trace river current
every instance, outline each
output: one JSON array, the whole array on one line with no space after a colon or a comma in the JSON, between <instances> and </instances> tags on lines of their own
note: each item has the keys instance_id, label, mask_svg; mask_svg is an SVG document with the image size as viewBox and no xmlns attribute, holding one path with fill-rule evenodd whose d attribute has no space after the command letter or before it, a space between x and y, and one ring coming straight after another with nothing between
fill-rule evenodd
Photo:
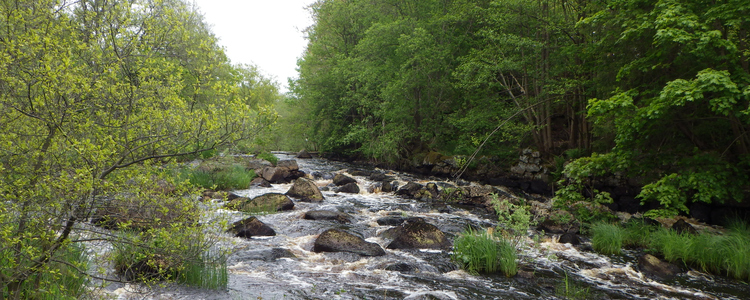
<instances>
[{"instance_id":1,"label":"river current","mask_svg":"<svg viewBox=\"0 0 750 300\"><path fill-rule=\"evenodd\" d=\"M107 288L107 294L118 299L565 299L565 292L580 291L581 299L750 299L750 288L745 284L712 275L690 271L666 282L649 279L636 270L638 252L628 251L620 256L606 256L590 251L585 238L581 246L557 243L555 236L543 236L531 229L518 248L522 275L510 278L499 275L472 275L458 268L451 260L451 252L436 250L386 250L389 241L379 236L393 226L380 226L375 220L387 216L421 217L447 234L451 240L468 227L482 228L495 225L496 219L484 209L455 206L402 198L391 192L379 192L375 183L362 176L351 176L359 182L360 195L323 191L325 200L319 203L295 201L294 210L257 216L276 231L276 236L250 239L237 238L220 231L216 225L210 233L219 240L218 246L232 249L228 261L229 281L227 291L208 291L174 285L146 288L132 284L117 284ZM329 228L341 228L362 235L366 241L380 244L386 251L385 256L367 257L349 253L318 253L311 251L317 235ZM297 159L300 169L307 174L345 174L356 166L320 159ZM222 218L232 222L247 218L245 214L222 209L223 202L217 200L206 204L203 222L210 224ZM302 217L308 210L330 210L343 212L352 216L351 223L341 224L331 221L306 220ZM292 184L275 184L268 188L256 188L234 191L238 195L252 198L267 193L285 193ZM400 186L408 181L433 182L413 175L386 170L379 170L397 178ZM321 188L331 184L331 179L317 179L316 184ZM280 159L296 159L290 155L277 154Z\"/></svg>"}]
</instances>

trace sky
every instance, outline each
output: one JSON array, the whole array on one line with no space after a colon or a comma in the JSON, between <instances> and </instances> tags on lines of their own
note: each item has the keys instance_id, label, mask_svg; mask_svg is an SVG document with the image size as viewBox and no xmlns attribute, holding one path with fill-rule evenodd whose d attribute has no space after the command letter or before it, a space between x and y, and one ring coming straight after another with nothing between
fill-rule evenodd
<instances>
[{"instance_id":1,"label":"sky","mask_svg":"<svg viewBox=\"0 0 750 300\"><path fill-rule=\"evenodd\" d=\"M297 59L301 57L307 43L302 31L312 24L312 19L306 7L316 0L193 0L205 17L206 23L210 24L214 33L219 39L219 44L225 47L226 54L233 64L252 64L258 66L262 73L278 82L282 93L286 92L288 87L287 78L292 77L297 78L296 65Z\"/></svg>"}]
</instances>

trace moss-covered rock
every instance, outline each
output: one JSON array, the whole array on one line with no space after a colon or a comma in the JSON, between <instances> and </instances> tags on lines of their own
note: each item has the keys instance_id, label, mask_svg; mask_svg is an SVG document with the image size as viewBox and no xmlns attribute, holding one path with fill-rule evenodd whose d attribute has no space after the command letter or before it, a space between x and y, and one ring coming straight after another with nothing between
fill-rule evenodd
<instances>
[{"instance_id":1,"label":"moss-covered rock","mask_svg":"<svg viewBox=\"0 0 750 300\"><path fill-rule=\"evenodd\" d=\"M319 235L314 244L313 252L348 252L368 256L380 256L385 255L385 251L378 244L374 243L366 242L363 238L339 229L328 229Z\"/></svg>"},{"instance_id":2,"label":"moss-covered rock","mask_svg":"<svg viewBox=\"0 0 750 300\"><path fill-rule=\"evenodd\" d=\"M431 249L448 249L452 246L446 235L435 226L426 222L421 219L414 219L406 222L398 227L396 227L393 233L394 239L387 247L389 249L422 249L426 248Z\"/></svg>"},{"instance_id":3,"label":"moss-covered rock","mask_svg":"<svg viewBox=\"0 0 750 300\"><path fill-rule=\"evenodd\" d=\"M300 177L294 181L293 185L286 193L286 195L297 198L299 198L304 201L311 201L315 202L325 200L320 190L315 183L311 180L306 178Z\"/></svg>"}]
</instances>

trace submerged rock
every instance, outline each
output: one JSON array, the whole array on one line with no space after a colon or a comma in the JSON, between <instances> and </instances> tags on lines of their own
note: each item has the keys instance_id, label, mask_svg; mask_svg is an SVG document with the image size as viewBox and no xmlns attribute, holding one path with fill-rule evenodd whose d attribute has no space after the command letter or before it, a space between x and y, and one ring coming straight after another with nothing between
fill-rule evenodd
<instances>
[{"instance_id":1,"label":"submerged rock","mask_svg":"<svg viewBox=\"0 0 750 300\"><path fill-rule=\"evenodd\" d=\"M311 201L315 202L325 200L320 190L315 183L311 180L306 178L300 177L294 181L293 185L286 193L286 195L293 197L299 198L304 201Z\"/></svg>"},{"instance_id":2,"label":"submerged rock","mask_svg":"<svg viewBox=\"0 0 750 300\"><path fill-rule=\"evenodd\" d=\"M382 226L397 226L402 224L407 221L417 222L418 221L423 221L423 219L418 217L395 216L394 216L388 216L377 219L377 223Z\"/></svg>"},{"instance_id":3,"label":"submerged rock","mask_svg":"<svg viewBox=\"0 0 750 300\"><path fill-rule=\"evenodd\" d=\"M348 252L368 256L380 256L385 255L385 252L379 244L367 242L363 239L355 235L339 229L328 229L319 235L314 244L313 251L316 252Z\"/></svg>"},{"instance_id":4,"label":"submerged rock","mask_svg":"<svg viewBox=\"0 0 750 300\"><path fill-rule=\"evenodd\" d=\"M315 220L327 220L336 221L342 223L350 223L351 216L345 213L333 211L319 210L315 210L313 211L309 211L304 214L304 219Z\"/></svg>"},{"instance_id":5,"label":"submerged rock","mask_svg":"<svg viewBox=\"0 0 750 300\"><path fill-rule=\"evenodd\" d=\"M280 258L297 258L289 249L281 248L269 248L271 249L256 250L252 250L240 251L232 254L228 259L228 263L233 264L240 262L248 261L253 260L259 260L269 262L273 262Z\"/></svg>"},{"instance_id":6,"label":"submerged rock","mask_svg":"<svg viewBox=\"0 0 750 300\"><path fill-rule=\"evenodd\" d=\"M273 212L293 209L294 203L286 195L278 193L269 193L250 199L243 197L234 199L225 205L227 208L245 212Z\"/></svg>"},{"instance_id":7,"label":"submerged rock","mask_svg":"<svg viewBox=\"0 0 750 300\"><path fill-rule=\"evenodd\" d=\"M252 217L233 223L229 230L226 231L232 233L237 237L250 238L253 236L275 236L276 234L274 230L269 226L259 220L255 217Z\"/></svg>"},{"instance_id":8,"label":"submerged rock","mask_svg":"<svg viewBox=\"0 0 750 300\"><path fill-rule=\"evenodd\" d=\"M396 228L392 233L394 237L393 241L386 247L389 249L422 249L426 248L433 249L449 249L451 245L446 236L446 235L435 226L426 222L421 219L417 219L408 221Z\"/></svg>"}]
</instances>

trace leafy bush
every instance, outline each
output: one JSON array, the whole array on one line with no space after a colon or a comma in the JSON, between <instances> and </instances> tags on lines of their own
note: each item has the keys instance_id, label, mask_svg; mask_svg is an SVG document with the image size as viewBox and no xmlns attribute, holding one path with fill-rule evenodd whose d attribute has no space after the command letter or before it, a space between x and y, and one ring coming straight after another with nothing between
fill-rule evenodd
<instances>
[{"instance_id":1,"label":"leafy bush","mask_svg":"<svg viewBox=\"0 0 750 300\"><path fill-rule=\"evenodd\" d=\"M83 247L76 244L62 246L54 255L52 263L44 267L46 271L33 274L21 284L18 290L21 299L40 299L44 300L69 299L80 299L87 291L88 279L77 270L88 270L89 259ZM10 248L0 249L0 272L4 277L13 278L14 264L22 263ZM0 293L2 299L12 299L8 284L3 282ZM30 265L32 262L26 261Z\"/></svg>"},{"instance_id":2,"label":"leafy bush","mask_svg":"<svg viewBox=\"0 0 750 300\"><path fill-rule=\"evenodd\" d=\"M491 203L498 216L498 225L511 232L515 236L521 236L525 235L530 225L533 225L533 216L529 210L528 206L520 204L513 204L507 199L499 200L499 197L495 194L491 194L492 199Z\"/></svg>"},{"instance_id":3,"label":"leafy bush","mask_svg":"<svg viewBox=\"0 0 750 300\"><path fill-rule=\"evenodd\" d=\"M616 225L607 223L596 223L591 226L592 240L592 246L595 251L608 255L615 254L620 254L623 245L624 237L624 230L620 227Z\"/></svg>"},{"instance_id":4,"label":"leafy bush","mask_svg":"<svg viewBox=\"0 0 750 300\"><path fill-rule=\"evenodd\" d=\"M500 236L487 231L481 233L473 230L469 230L459 235L454 242L454 248L453 259L464 269L471 273L495 273L500 272L509 277L514 276L517 272L517 255L515 247L508 241Z\"/></svg>"},{"instance_id":5,"label":"leafy bush","mask_svg":"<svg viewBox=\"0 0 750 300\"><path fill-rule=\"evenodd\" d=\"M126 280L139 282L150 283L161 281L172 281L196 287L212 289L221 289L226 288L228 277L226 266L226 258L224 254L205 250L210 248L203 236L200 228L174 228L153 230L146 232L120 232L121 238L115 243L113 252L115 271Z\"/></svg>"}]
</instances>

